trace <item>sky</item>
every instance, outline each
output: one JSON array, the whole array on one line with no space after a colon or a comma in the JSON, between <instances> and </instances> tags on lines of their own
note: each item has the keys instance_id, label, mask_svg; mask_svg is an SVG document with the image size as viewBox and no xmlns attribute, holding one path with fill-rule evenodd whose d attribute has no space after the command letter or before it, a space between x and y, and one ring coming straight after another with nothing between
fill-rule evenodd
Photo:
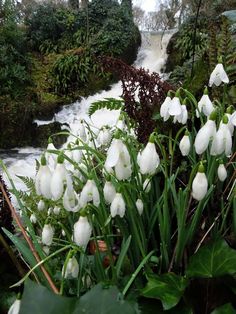
<instances>
[{"instance_id":1,"label":"sky","mask_svg":"<svg viewBox=\"0 0 236 314\"><path fill-rule=\"evenodd\" d=\"M133 5L136 5L140 7L147 12L151 11L155 11L157 4L160 1L154 0L133 0Z\"/></svg>"}]
</instances>

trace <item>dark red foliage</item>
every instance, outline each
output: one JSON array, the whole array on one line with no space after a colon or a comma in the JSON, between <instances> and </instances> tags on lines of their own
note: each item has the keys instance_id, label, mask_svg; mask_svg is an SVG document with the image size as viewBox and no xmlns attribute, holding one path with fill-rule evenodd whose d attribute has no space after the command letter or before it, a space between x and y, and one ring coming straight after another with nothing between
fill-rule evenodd
<instances>
[{"instance_id":1,"label":"dark red foliage","mask_svg":"<svg viewBox=\"0 0 236 314\"><path fill-rule=\"evenodd\" d=\"M14 228L12 222L13 220L11 215L11 211L5 199L1 190L0 188L0 231L2 234L2 230L1 228L3 227L10 231L10 232L14 231ZM3 179L2 178L1 174L0 177L0 181L4 188L10 200L10 195Z\"/></svg>"},{"instance_id":2,"label":"dark red foliage","mask_svg":"<svg viewBox=\"0 0 236 314\"><path fill-rule=\"evenodd\" d=\"M122 97L125 103L125 110L129 116L137 122L138 126L136 130L139 142L145 143L156 126L156 122L152 119L153 113L159 109L165 98L169 90L173 88L167 82L163 81L157 73L151 73L143 68L139 68L137 69L128 65L119 59L108 57L103 57L101 61L104 71L108 71L114 73L122 82L123 93ZM135 100L135 94L138 99L138 101Z\"/></svg>"}]
</instances>

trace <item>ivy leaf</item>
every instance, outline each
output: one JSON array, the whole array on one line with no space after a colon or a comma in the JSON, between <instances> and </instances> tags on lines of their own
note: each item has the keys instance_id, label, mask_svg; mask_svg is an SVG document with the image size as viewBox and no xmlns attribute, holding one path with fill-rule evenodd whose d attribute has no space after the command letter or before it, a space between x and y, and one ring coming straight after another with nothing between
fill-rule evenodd
<instances>
[{"instance_id":1,"label":"ivy leaf","mask_svg":"<svg viewBox=\"0 0 236 314\"><path fill-rule=\"evenodd\" d=\"M188 280L185 278L177 275L173 273L168 273L158 276L152 276L148 278L148 282L146 287L142 291L142 295L149 298L153 298L161 300L164 310L172 309L180 300L188 284Z\"/></svg>"},{"instance_id":2,"label":"ivy leaf","mask_svg":"<svg viewBox=\"0 0 236 314\"><path fill-rule=\"evenodd\" d=\"M222 276L227 275L231 275L236 273L236 250L229 247L227 243L223 240L219 239L199 249L199 251L191 257L188 267L185 274L189 277L197 277L210 278Z\"/></svg>"},{"instance_id":3,"label":"ivy leaf","mask_svg":"<svg viewBox=\"0 0 236 314\"><path fill-rule=\"evenodd\" d=\"M236 314L236 310L234 309L230 303L228 303L216 309L212 312L210 313L213 314Z\"/></svg>"},{"instance_id":4,"label":"ivy leaf","mask_svg":"<svg viewBox=\"0 0 236 314\"><path fill-rule=\"evenodd\" d=\"M35 283L27 279L25 286L19 314L56 314L72 314L81 313L90 314L94 313L99 314L111 314L109 313L118 314L120 313L125 314L136 314L140 313L137 304L126 301L122 298L119 291L116 286L110 286L105 288L101 283L94 287L80 298L59 296L55 294L43 286Z\"/></svg>"}]
</instances>

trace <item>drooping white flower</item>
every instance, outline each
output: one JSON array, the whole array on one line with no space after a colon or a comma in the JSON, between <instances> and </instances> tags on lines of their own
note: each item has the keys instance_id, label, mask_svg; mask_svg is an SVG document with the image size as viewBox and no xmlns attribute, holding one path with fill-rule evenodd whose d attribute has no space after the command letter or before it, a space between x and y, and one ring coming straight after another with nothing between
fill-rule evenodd
<instances>
[{"instance_id":1,"label":"drooping white flower","mask_svg":"<svg viewBox=\"0 0 236 314\"><path fill-rule=\"evenodd\" d=\"M77 144L78 146L78 141L75 146L73 148L71 152L72 152L72 160L76 162L77 163L79 163L81 160L83 154L81 149L76 148Z\"/></svg>"},{"instance_id":2,"label":"drooping white flower","mask_svg":"<svg viewBox=\"0 0 236 314\"><path fill-rule=\"evenodd\" d=\"M217 171L218 177L221 182L225 181L225 180L227 177L227 171L224 165L224 164L221 163L218 167Z\"/></svg>"},{"instance_id":3,"label":"drooping white flower","mask_svg":"<svg viewBox=\"0 0 236 314\"><path fill-rule=\"evenodd\" d=\"M52 198L51 197L51 192L50 187L52 175L50 170L46 163L46 159L45 156L42 156L41 160L41 164L38 171L36 175L35 181L35 185L36 193L39 195L41 195L48 199Z\"/></svg>"},{"instance_id":4,"label":"drooping white flower","mask_svg":"<svg viewBox=\"0 0 236 314\"><path fill-rule=\"evenodd\" d=\"M188 133L186 133L181 140L179 146L182 156L187 156L189 153L191 148L191 144L190 139Z\"/></svg>"},{"instance_id":5,"label":"drooping white flower","mask_svg":"<svg viewBox=\"0 0 236 314\"><path fill-rule=\"evenodd\" d=\"M72 181L63 163L63 159L59 158L62 156L59 156L57 162L57 164L52 176L50 187L52 196L54 200L57 200L61 198L63 194L65 186L72 185Z\"/></svg>"},{"instance_id":6,"label":"drooping white flower","mask_svg":"<svg viewBox=\"0 0 236 314\"><path fill-rule=\"evenodd\" d=\"M236 126L236 111L233 113L232 114L230 118L230 123L235 126Z\"/></svg>"},{"instance_id":7,"label":"drooping white flower","mask_svg":"<svg viewBox=\"0 0 236 314\"><path fill-rule=\"evenodd\" d=\"M182 104L184 105L181 105L181 113L178 115L174 116L174 120L173 121L174 123L178 122L182 124L186 124L188 117L188 113L186 105Z\"/></svg>"},{"instance_id":8,"label":"drooping white flower","mask_svg":"<svg viewBox=\"0 0 236 314\"><path fill-rule=\"evenodd\" d=\"M81 208L80 203L79 197L75 192L74 190L67 187L63 196L63 204L64 208L68 211L77 212Z\"/></svg>"},{"instance_id":9,"label":"drooping white flower","mask_svg":"<svg viewBox=\"0 0 236 314\"><path fill-rule=\"evenodd\" d=\"M228 113L224 114L227 116L228 120L227 126L231 134L231 136L233 136L234 130L234 126L231 121L231 117L232 115ZM223 125L223 121L220 122L220 127L222 123Z\"/></svg>"},{"instance_id":10,"label":"drooping white flower","mask_svg":"<svg viewBox=\"0 0 236 314\"><path fill-rule=\"evenodd\" d=\"M140 168L140 172L143 174L147 174L150 175L154 174L156 170L160 163L160 159L158 154L154 143L154 139L153 135L151 135L149 141L144 149L139 153L137 158L137 162Z\"/></svg>"},{"instance_id":11,"label":"drooping white flower","mask_svg":"<svg viewBox=\"0 0 236 314\"><path fill-rule=\"evenodd\" d=\"M163 103L160 108L160 116L164 119L162 120L166 121L168 120L170 116L169 112L169 108L171 104L172 99L171 98L171 97L167 95L167 97L166 97L164 102Z\"/></svg>"},{"instance_id":12,"label":"drooping white flower","mask_svg":"<svg viewBox=\"0 0 236 314\"><path fill-rule=\"evenodd\" d=\"M216 131L216 125L215 121L210 118L205 124L198 132L195 139L194 146L197 154L202 154L207 148L211 139L215 137ZM212 114L214 113L213 111Z\"/></svg>"},{"instance_id":13,"label":"drooping white flower","mask_svg":"<svg viewBox=\"0 0 236 314\"><path fill-rule=\"evenodd\" d=\"M94 180L88 180L81 192L80 199L80 204L81 208L87 205L87 203L92 202L93 202L94 206L99 206L100 202L100 197L98 189Z\"/></svg>"},{"instance_id":14,"label":"drooping white flower","mask_svg":"<svg viewBox=\"0 0 236 314\"><path fill-rule=\"evenodd\" d=\"M111 204L114 199L115 195L116 195L116 191L114 186L113 186L112 182L108 181L106 181L106 182L103 189L104 197L106 204Z\"/></svg>"},{"instance_id":15,"label":"drooping white flower","mask_svg":"<svg viewBox=\"0 0 236 314\"><path fill-rule=\"evenodd\" d=\"M126 146L122 141L122 140L114 138L107 152L107 156L105 164L105 168L107 169L115 167L115 173L118 180L125 180L130 178L132 172L130 155Z\"/></svg>"},{"instance_id":16,"label":"drooping white flower","mask_svg":"<svg viewBox=\"0 0 236 314\"><path fill-rule=\"evenodd\" d=\"M103 127L99 132L97 139L98 142L100 146L105 146L109 144L111 140L112 136L112 134L109 128L107 127Z\"/></svg>"},{"instance_id":17,"label":"drooping white flower","mask_svg":"<svg viewBox=\"0 0 236 314\"><path fill-rule=\"evenodd\" d=\"M9 309L8 312L8 314L18 314L20 310L21 302L21 300L20 299L16 299Z\"/></svg>"},{"instance_id":18,"label":"drooping white flower","mask_svg":"<svg viewBox=\"0 0 236 314\"><path fill-rule=\"evenodd\" d=\"M37 219L35 214L33 214L35 213L31 214L30 219L31 223L34 224L37 222Z\"/></svg>"},{"instance_id":19,"label":"drooping white flower","mask_svg":"<svg viewBox=\"0 0 236 314\"><path fill-rule=\"evenodd\" d=\"M142 215L144 206L143 201L141 199L137 199L136 204L137 209L140 216Z\"/></svg>"},{"instance_id":20,"label":"drooping white flower","mask_svg":"<svg viewBox=\"0 0 236 314\"><path fill-rule=\"evenodd\" d=\"M42 231L42 243L48 246L50 246L52 243L53 239L54 231L53 227L49 224L45 224Z\"/></svg>"},{"instance_id":21,"label":"drooping white flower","mask_svg":"<svg viewBox=\"0 0 236 314\"><path fill-rule=\"evenodd\" d=\"M79 269L79 265L74 255L71 259L70 257L67 263L66 267L65 269L65 264L62 269L62 274L66 279L71 277L72 278L76 278L78 277Z\"/></svg>"},{"instance_id":22,"label":"drooping white flower","mask_svg":"<svg viewBox=\"0 0 236 314\"><path fill-rule=\"evenodd\" d=\"M225 153L226 156L229 156L232 152L232 136L229 129L227 125L228 121L227 115L226 117L225 115L222 121L224 122L220 125L220 126L213 139L213 140L210 153L214 156L217 155L221 155L219 154Z\"/></svg>"},{"instance_id":23,"label":"drooping white flower","mask_svg":"<svg viewBox=\"0 0 236 314\"><path fill-rule=\"evenodd\" d=\"M37 206L38 210L41 211L45 209L45 204L43 200L40 200Z\"/></svg>"},{"instance_id":24,"label":"drooping white flower","mask_svg":"<svg viewBox=\"0 0 236 314\"><path fill-rule=\"evenodd\" d=\"M56 150L56 149L50 137L46 150L47 150L45 153L45 157L47 161L48 164L52 166L53 169L57 158L56 156L58 155L51 153L47 152L47 151L52 150Z\"/></svg>"},{"instance_id":25,"label":"drooping white flower","mask_svg":"<svg viewBox=\"0 0 236 314\"><path fill-rule=\"evenodd\" d=\"M116 194L111 204L110 208L111 216L114 217L117 215L119 215L121 218L124 217L126 208L125 202L121 193L116 193Z\"/></svg>"},{"instance_id":26,"label":"drooping white flower","mask_svg":"<svg viewBox=\"0 0 236 314\"><path fill-rule=\"evenodd\" d=\"M60 211L60 207L59 206L55 206L53 209L53 213L56 215L59 215Z\"/></svg>"},{"instance_id":27,"label":"drooping white flower","mask_svg":"<svg viewBox=\"0 0 236 314\"><path fill-rule=\"evenodd\" d=\"M198 169L198 171L192 183L192 195L195 200L200 201L204 198L207 192L208 188L208 183L206 175L204 172L204 168L203 165L200 165Z\"/></svg>"},{"instance_id":28,"label":"drooping white flower","mask_svg":"<svg viewBox=\"0 0 236 314\"><path fill-rule=\"evenodd\" d=\"M85 250L86 248L92 233L92 228L89 222L88 221L87 217L80 216L78 221L74 224L73 236L73 240L77 245L83 247Z\"/></svg>"},{"instance_id":29,"label":"drooping white flower","mask_svg":"<svg viewBox=\"0 0 236 314\"><path fill-rule=\"evenodd\" d=\"M181 115L182 111L182 108L179 97L177 96L175 96L171 101L171 103L170 103L168 112L170 116L177 116Z\"/></svg>"},{"instance_id":30,"label":"drooping white flower","mask_svg":"<svg viewBox=\"0 0 236 314\"><path fill-rule=\"evenodd\" d=\"M77 125L77 130L76 132L78 137L84 142L86 142L87 138L86 130L85 127L83 119L82 121L81 119Z\"/></svg>"},{"instance_id":31,"label":"drooping white flower","mask_svg":"<svg viewBox=\"0 0 236 314\"><path fill-rule=\"evenodd\" d=\"M208 93L207 88L206 88L203 95L198 103L198 110L196 111L197 115L198 118L199 116L199 111L201 114L201 112L205 113L203 114L208 117L214 109L214 107L208 95Z\"/></svg>"},{"instance_id":32,"label":"drooping white flower","mask_svg":"<svg viewBox=\"0 0 236 314\"><path fill-rule=\"evenodd\" d=\"M209 84L210 88L214 83L217 87L218 86L223 82L227 84L228 82L229 84L229 79L225 71L222 63L218 63L215 68L211 74L210 77Z\"/></svg>"}]
</instances>

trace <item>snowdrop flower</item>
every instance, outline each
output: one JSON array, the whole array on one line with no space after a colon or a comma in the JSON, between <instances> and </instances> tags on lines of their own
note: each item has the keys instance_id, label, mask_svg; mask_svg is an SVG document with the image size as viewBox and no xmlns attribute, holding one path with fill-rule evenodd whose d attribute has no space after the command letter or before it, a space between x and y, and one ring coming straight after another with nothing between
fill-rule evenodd
<instances>
[{"instance_id":1,"label":"snowdrop flower","mask_svg":"<svg viewBox=\"0 0 236 314\"><path fill-rule=\"evenodd\" d=\"M173 122L176 123L177 121L182 124L186 124L188 117L188 113L187 108L185 104L184 104L182 105L181 106L181 113L178 115L174 116L174 118Z\"/></svg>"},{"instance_id":2,"label":"snowdrop flower","mask_svg":"<svg viewBox=\"0 0 236 314\"><path fill-rule=\"evenodd\" d=\"M109 144L111 140L112 136L112 134L108 127L103 127L99 132L97 139L98 142L100 146L105 146Z\"/></svg>"},{"instance_id":3,"label":"snowdrop flower","mask_svg":"<svg viewBox=\"0 0 236 314\"><path fill-rule=\"evenodd\" d=\"M65 185L72 185L72 182L66 169L64 163L63 165L64 158L61 156L59 156L57 160L57 164L52 176L50 187L52 196L54 200L56 200L60 199L63 194Z\"/></svg>"},{"instance_id":4,"label":"snowdrop flower","mask_svg":"<svg viewBox=\"0 0 236 314\"><path fill-rule=\"evenodd\" d=\"M208 95L208 92L207 87L206 87L203 95L198 103L198 110L196 110L196 114L198 118L199 116L199 111L201 114L201 112L205 113L203 114L208 117L214 109L214 107Z\"/></svg>"},{"instance_id":5,"label":"snowdrop flower","mask_svg":"<svg viewBox=\"0 0 236 314\"><path fill-rule=\"evenodd\" d=\"M157 168L160 163L160 159L155 147L154 140L154 136L155 135L151 134L149 141L145 148L138 154L137 158L137 162L140 168L140 172L143 174L147 174L151 175L154 174Z\"/></svg>"},{"instance_id":6,"label":"snowdrop flower","mask_svg":"<svg viewBox=\"0 0 236 314\"><path fill-rule=\"evenodd\" d=\"M171 103L172 100L169 94L169 92L165 100L161 106L160 109L160 116L163 118L164 122L168 120L170 116L169 111L169 110Z\"/></svg>"},{"instance_id":7,"label":"snowdrop flower","mask_svg":"<svg viewBox=\"0 0 236 314\"><path fill-rule=\"evenodd\" d=\"M104 197L106 204L111 204L115 197L116 193L115 187L113 186L112 182L108 181L106 181L106 182L103 189Z\"/></svg>"},{"instance_id":8,"label":"snowdrop flower","mask_svg":"<svg viewBox=\"0 0 236 314\"><path fill-rule=\"evenodd\" d=\"M229 108L231 107L227 108L227 110L225 114L227 116L228 120L228 121L227 125L232 136L233 136L234 130L234 126L232 122L232 118L230 117L232 117L231 108ZM223 122L222 120L220 123L220 126Z\"/></svg>"},{"instance_id":9,"label":"snowdrop flower","mask_svg":"<svg viewBox=\"0 0 236 314\"><path fill-rule=\"evenodd\" d=\"M229 79L225 71L222 63L218 63L215 68L211 74L210 77L209 84L210 88L214 83L217 87L218 86L223 82L227 84L229 83Z\"/></svg>"},{"instance_id":10,"label":"snowdrop flower","mask_svg":"<svg viewBox=\"0 0 236 314\"><path fill-rule=\"evenodd\" d=\"M37 206L38 210L41 211L45 209L45 204L43 200L40 200Z\"/></svg>"},{"instance_id":11,"label":"snowdrop flower","mask_svg":"<svg viewBox=\"0 0 236 314\"><path fill-rule=\"evenodd\" d=\"M50 186L51 182L52 175L50 170L46 163L46 159L45 156L42 156L41 160L41 164L38 171L36 175L35 184L36 193L39 195L41 195L48 199L50 199L52 195L51 194Z\"/></svg>"},{"instance_id":12,"label":"snowdrop flower","mask_svg":"<svg viewBox=\"0 0 236 314\"><path fill-rule=\"evenodd\" d=\"M68 278L76 278L78 277L79 269L79 265L74 255L73 257L68 260L67 264L68 265L64 265L62 269L62 273L63 277L67 279ZM66 266L66 268L64 267Z\"/></svg>"},{"instance_id":13,"label":"snowdrop flower","mask_svg":"<svg viewBox=\"0 0 236 314\"><path fill-rule=\"evenodd\" d=\"M236 126L236 111L231 115L230 119L230 123L235 126Z\"/></svg>"},{"instance_id":14,"label":"snowdrop flower","mask_svg":"<svg viewBox=\"0 0 236 314\"><path fill-rule=\"evenodd\" d=\"M81 192L80 199L80 204L81 208L87 205L87 203L92 202L93 202L94 206L99 206L100 202L100 197L98 189L94 180L88 180Z\"/></svg>"},{"instance_id":15,"label":"snowdrop flower","mask_svg":"<svg viewBox=\"0 0 236 314\"><path fill-rule=\"evenodd\" d=\"M121 193L116 193L116 194L111 204L110 208L111 216L114 217L117 215L119 215L121 218L124 217L125 211L126 209L125 202Z\"/></svg>"},{"instance_id":16,"label":"snowdrop flower","mask_svg":"<svg viewBox=\"0 0 236 314\"><path fill-rule=\"evenodd\" d=\"M225 181L225 180L227 177L227 171L223 163L220 163L217 170L218 177L221 182Z\"/></svg>"},{"instance_id":17,"label":"snowdrop flower","mask_svg":"<svg viewBox=\"0 0 236 314\"><path fill-rule=\"evenodd\" d=\"M207 192L208 187L208 183L207 178L204 172L204 167L201 163L198 169L198 170L198 171L192 183L192 195L195 200L200 201L204 198Z\"/></svg>"},{"instance_id":18,"label":"snowdrop flower","mask_svg":"<svg viewBox=\"0 0 236 314\"><path fill-rule=\"evenodd\" d=\"M50 153L46 151L45 153L45 157L49 165L50 165L54 168L55 163L57 158L55 154L51 153ZM46 150L57 150L54 145L51 138L49 138L48 143Z\"/></svg>"},{"instance_id":19,"label":"snowdrop flower","mask_svg":"<svg viewBox=\"0 0 236 314\"><path fill-rule=\"evenodd\" d=\"M121 116L116 124L116 128L121 129L119 130L123 131L127 128L126 127L123 117Z\"/></svg>"},{"instance_id":20,"label":"snowdrop flower","mask_svg":"<svg viewBox=\"0 0 236 314\"><path fill-rule=\"evenodd\" d=\"M48 246L50 246L52 243L54 232L54 231L53 227L49 224L45 224L43 228L42 235L42 243Z\"/></svg>"},{"instance_id":21,"label":"snowdrop flower","mask_svg":"<svg viewBox=\"0 0 236 314\"><path fill-rule=\"evenodd\" d=\"M132 172L130 155L129 154L128 150L125 144L119 139L114 138L107 152L107 158L105 164L105 168L107 169L115 167L115 174L118 180L126 180L130 178Z\"/></svg>"},{"instance_id":22,"label":"snowdrop flower","mask_svg":"<svg viewBox=\"0 0 236 314\"><path fill-rule=\"evenodd\" d=\"M140 199L137 199L136 204L137 209L140 216L142 215L144 206L143 203L144 202Z\"/></svg>"},{"instance_id":23,"label":"snowdrop flower","mask_svg":"<svg viewBox=\"0 0 236 314\"><path fill-rule=\"evenodd\" d=\"M80 216L78 221L74 224L73 236L73 240L77 245L83 247L85 250L86 248L92 233L92 228L89 222L88 221L87 217Z\"/></svg>"},{"instance_id":24,"label":"snowdrop flower","mask_svg":"<svg viewBox=\"0 0 236 314\"><path fill-rule=\"evenodd\" d=\"M79 200L79 196L74 192L74 190L67 187L63 196L63 204L64 208L68 211L77 212L81 208Z\"/></svg>"},{"instance_id":25,"label":"snowdrop flower","mask_svg":"<svg viewBox=\"0 0 236 314\"><path fill-rule=\"evenodd\" d=\"M227 125L228 121L228 119L226 115L223 118L222 122L223 122L220 126L214 137L212 144L210 153L211 153L212 156L219 155L223 153L227 156L231 155L232 149L232 137L229 129Z\"/></svg>"},{"instance_id":26,"label":"snowdrop flower","mask_svg":"<svg viewBox=\"0 0 236 314\"><path fill-rule=\"evenodd\" d=\"M53 209L53 213L56 215L59 215L60 211L60 207L59 206L55 206Z\"/></svg>"},{"instance_id":27,"label":"snowdrop flower","mask_svg":"<svg viewBox=\"0 0 236 314\"><path fill-rule=\"evenodd\" d=\"M151 188L151 179L147 178L144 182L143 185L143 189L146 193L150 192Z\"/></svg>"},{"instance_id":28,"label":"snowdrop flower","mask_svg":"<svg viewBox=\"0 0 236 314\"><path fill-rule=\"evenodd\" d=\"M209 119L205 124L198 132L195 139L194 146L197 154L202 154L207 148L211 139L215 137L216 132L216 128L215 117L216 113L214 110L211 114Z\"/></svg>"},{"instance_id":29,"label":"snowdrop flower","mask_svg":"<svg viewBox=\"0 0 236 314\"><path fill-rule=\"evenodd\" d=\"M82 120L81 119L77 126L77 132L76 132L78 137L84 142L86 142L87 138L86 130L84 125L84 121Z\"/></svg>"},{"instance_id":30,"label":"snowdrop flower","mask_svg":"<svg viewBox=\"0 0 236 314\"><path fill-rule=\"evenodd\" d=\"M8 314L18 314L20 310L21 301L20 299L16 299L9 309L8 312Z\"/></svg>"},{"instance_id":31,"label":"snowdrop flower","mask_svg":"<svg viewBox=\"0 0 236 314\"><path fill-rule=\"evenodd\" d=\"M185 135L183 137L180 142L179 146L182 156L188 156L189 153L191 148L191 145L188 131L186 131Z\"/></svg>"},{"instance_id":32,"label":"snowdrop flower","mask_svg":"<svg viewBox=\"0 0 236 314\"><path fill-rule=\"evenodd\" d=\"M31 214L30 219L31 223L34 224L37 222L37 218L36 218L35 214Z\"/></svg>"},{"instance_id":33,"label":"snowdrop flower","mask_svg":"<svg viewBox=\"0 0 236 314\"><path fill-rule=\"evenodd\" d=\"M175 97L172 100L169 106L168 112L170 116L177 116L181 115L182 111L182 107L180 101L179 96L177 96L178 94L178 92L177 92Z\"/></svg>"}]
</instances>

